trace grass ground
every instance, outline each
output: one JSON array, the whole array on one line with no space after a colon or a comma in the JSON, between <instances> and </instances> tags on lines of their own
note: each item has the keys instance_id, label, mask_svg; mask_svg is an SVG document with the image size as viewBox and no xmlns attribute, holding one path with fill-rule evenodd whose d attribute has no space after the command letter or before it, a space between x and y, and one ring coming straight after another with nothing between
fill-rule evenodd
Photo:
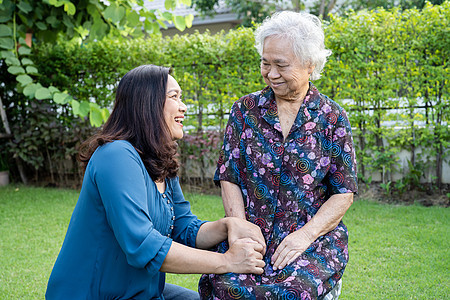
<instances>
[{"instance_id":1,"label":"grass ground","mask_svg":"<svg viewBox=\"0 0 450 300\"><path fill-rule=\"evenodd\" d=\"M350 261L344 275L341 299L450 299L450 253L449 248L450 217L449 208L438 207L400 206L381 204L365 200L361 200L354 203L346 215L344 220L350 231ZM11 185L0 189L0 299L43 299L48 278L64 237L70 217L78 196L78 191L70 190L36 188ZM191 202L193 211L202 219L216 220L224 215L220 197L195 194L186 194L186 198ZM199 275L177 275L169 274L167 281L196 290Z\"/></svg>"}]
</instances>

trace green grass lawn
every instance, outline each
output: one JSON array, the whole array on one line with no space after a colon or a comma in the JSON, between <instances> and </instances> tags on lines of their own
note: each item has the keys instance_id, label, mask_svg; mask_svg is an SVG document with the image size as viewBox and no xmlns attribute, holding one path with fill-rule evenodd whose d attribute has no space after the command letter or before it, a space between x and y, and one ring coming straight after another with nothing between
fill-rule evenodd
<instances>
[{"instance_id":1,"label":"green grass lawn","mask_svg":"<svg viewBox=\"0 0 450 300\"><path fill-rule=\"evenodd\" d=\"M341 299L450 299L450 245L449 241L450 219L449 209L440 207L402 206L381 204L363 200L354 203L344 218L350 232L350 261L344 275ZM0 299L43 299L48 278L64 237L70 217L78 196L78 191L72 190L36 188L11 185L0 189ZM224 215L220 197L195 194L186 194L186 198L191 202L193 211L202 219L215 220ZM166 281L196 290L199 275L183 275L169 274Z\"/></svg>"}]
</instances>

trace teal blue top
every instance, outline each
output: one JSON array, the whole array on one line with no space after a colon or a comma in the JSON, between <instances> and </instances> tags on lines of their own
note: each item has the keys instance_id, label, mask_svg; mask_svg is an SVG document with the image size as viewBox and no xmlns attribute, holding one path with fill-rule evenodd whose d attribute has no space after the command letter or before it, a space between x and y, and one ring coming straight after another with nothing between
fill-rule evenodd
<instances>
[{"instance_id":1,"label":"teal blue top","mask_svg":"<svg viewBox=\"0 0 450 300\"><path fill-rule=\"evenodd\" d=\"M159 271L173 241L195 248L196 237L200 226L204 223L191 213L190 204L184 198L177 178L166 180L166 188L164 194L158 191L155 183L149 175L139 155L132 145L126 141L114 141L98 148L91 158L87 166L79 198L71 218L64 242L49 279L46 295L47 299L163 299L162 293L165 280L165 273Z\"/></svg>"}]
</instances>

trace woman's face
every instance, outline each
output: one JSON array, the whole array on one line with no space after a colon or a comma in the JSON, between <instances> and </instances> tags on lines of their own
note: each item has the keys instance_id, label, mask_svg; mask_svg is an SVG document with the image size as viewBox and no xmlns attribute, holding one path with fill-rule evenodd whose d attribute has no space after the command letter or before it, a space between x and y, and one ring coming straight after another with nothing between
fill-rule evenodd
<instances>
[{"instance_id":1,"label":"woman's face","mask_svg":"<svg viewBox=\"0 0 450 300\"><path fill-rule=\"evenodd\" d=\"M186 105L182 102L181 95L181 89L176 80L170 75L168 75L167 90L166 95L166 99L164 107L164 117L167 125L169 129L173 140L177 140L183 138L183 126L184 114L187 109Z\"/></svg>"},{"instance_id":2,"label":"woman's face","mask_svg":"<svg viewBox=\"0 0 450 300\"><path fill-rule=\"evenodd\" d=\"M304 68L296 57L292 49L290 41L286 38L275 36L270 36L265 39L261 61L261 73L267 85L269 85L274 91L276 99L289 101L302 100L306 93L309 87L309 77L313 70L313 67Z\"/></svg>"}]
</instances>

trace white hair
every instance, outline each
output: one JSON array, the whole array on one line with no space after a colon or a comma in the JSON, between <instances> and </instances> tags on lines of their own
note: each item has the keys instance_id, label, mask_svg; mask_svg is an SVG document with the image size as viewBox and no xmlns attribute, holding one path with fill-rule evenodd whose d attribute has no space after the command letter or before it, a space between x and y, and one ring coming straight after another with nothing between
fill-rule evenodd
<instances>
[{"instance_id":1,"label":"white hair","mask_svg":"<svg viewBox=\"0 0 450 300\"><path fill-rule=\"evenodd\" d=\"M290 11L278 12L271 16L265 19L261 26L256 29L255 34L255 47L262 56L265 39L270 36L278 36L289 39L292 43L292 50L297 58L304 67L314 66L310 79L315 80L321 77L321 72L326 62L327 57L331 55L331 50L325 49L324 40L324 33L322 28L320 19L313 15L303 12L298 13Z\"/></svg>"}]
</instances>

